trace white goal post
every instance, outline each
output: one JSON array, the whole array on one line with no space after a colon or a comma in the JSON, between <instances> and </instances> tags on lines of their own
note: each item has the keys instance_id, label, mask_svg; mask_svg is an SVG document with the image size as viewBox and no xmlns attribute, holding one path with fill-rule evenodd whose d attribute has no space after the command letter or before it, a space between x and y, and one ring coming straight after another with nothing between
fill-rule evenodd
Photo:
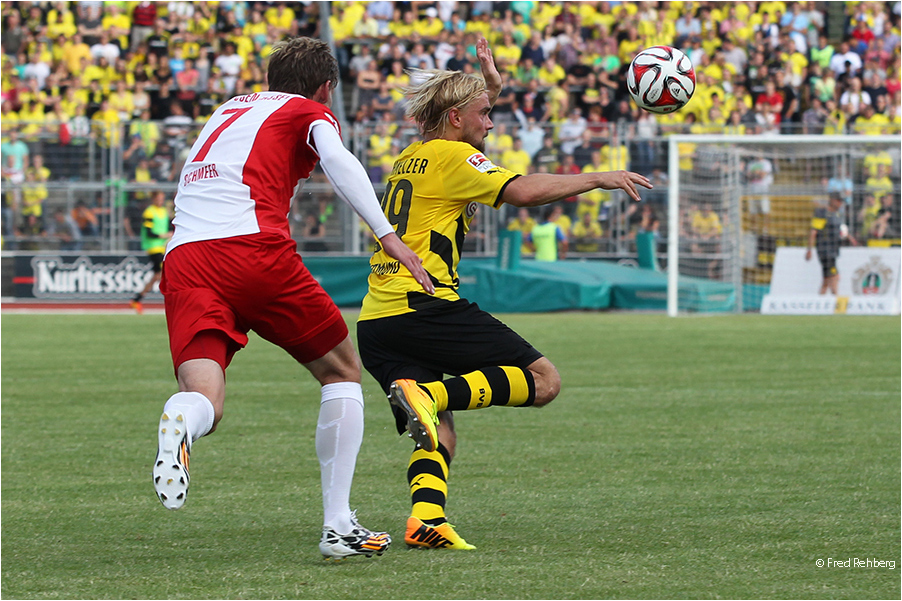
<instances>
[{"instance_id":1,"label":"white goal post","mask_svg":"<svg viewBox=\"0 0 902 601\"><path fill-rule=\"evenodd\" d=\"M862 244L887 245L895 241L867 241L867 221L872 212L864 206L888 194L898 216L901 136L887 135L676 135L668 137L667 312L671 317L686 312L755 310L756 291L768 287L776 246L805 246L814 209L826 203L829 190L841 189L846 198L845 221ZM898 232L892 229L887 237L899 238Z\"/></svg>"}]
</instances>

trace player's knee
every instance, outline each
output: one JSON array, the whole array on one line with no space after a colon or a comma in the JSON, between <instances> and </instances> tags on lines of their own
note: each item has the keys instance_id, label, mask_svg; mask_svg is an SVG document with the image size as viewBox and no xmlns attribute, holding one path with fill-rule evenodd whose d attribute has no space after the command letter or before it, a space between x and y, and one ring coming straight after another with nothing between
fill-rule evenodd
<instances>
[{"instance_id":1,"label":"player's knee","mask_svg":"<svg viewBox=\"0 0 902 601\"><path fill-rule=\"evenodd\" d=\"M559 374L555 367L549 364L550 367L538 373L533 372L535 384L536 396L533 406L540 407L546 405L556 398L560 392L561 384L561 379Z\"/></svg>"}]
</instances>

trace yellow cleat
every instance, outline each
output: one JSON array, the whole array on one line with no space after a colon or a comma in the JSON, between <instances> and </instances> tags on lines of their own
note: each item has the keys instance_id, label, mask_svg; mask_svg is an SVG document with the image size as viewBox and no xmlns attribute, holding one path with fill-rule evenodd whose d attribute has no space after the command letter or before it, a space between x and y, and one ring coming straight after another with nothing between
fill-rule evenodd
<instances>
[{"instance_id":1,"label":"yellow cleat","mask_svg":"<svg viewBox=\"0 0 902 601\"><path fill-rule=\"evenodd\" d=\"M452 525L446 522L437 526L429 526L419 519L412 516L408 518L405 536L405 542L412 547L449 549L456 550L472 550L477 548L468 543L456 533Z\"/></svg>"},{"instance_id":2,"label":"yellow cleat","mask_svg":"<svg viewBox=\"0 0 902 601\"><path fill-rule=\"evenodd\" d=\"M408 417L407 429L416 442L426 451L436 451L438 444L438 436L436 426L438 422L434 401L417 385L416 381L408 379L399 379L392 383L390 389L390 403L405 412Z\"/></svg>"}]
</instances>

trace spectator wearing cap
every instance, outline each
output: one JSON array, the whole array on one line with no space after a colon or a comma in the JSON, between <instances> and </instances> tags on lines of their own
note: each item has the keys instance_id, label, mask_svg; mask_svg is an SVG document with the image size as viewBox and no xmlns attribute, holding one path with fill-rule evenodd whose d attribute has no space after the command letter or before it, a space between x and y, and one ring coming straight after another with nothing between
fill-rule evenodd
<instances>
[{"instance_id":1,"label":"spectator wearing cap","mask_svg":"<svg viewBox=\"0 0 902 601\"><path fill-rule=\"evenodd\" d=\"M425 17L416 21L414 25L414 30L424 38L433 39L437 38L439 34L444 28L444 24L438 17L438 12L436 8L432 7L428 7L424 12Z\"/></svg>"}]
</instances>

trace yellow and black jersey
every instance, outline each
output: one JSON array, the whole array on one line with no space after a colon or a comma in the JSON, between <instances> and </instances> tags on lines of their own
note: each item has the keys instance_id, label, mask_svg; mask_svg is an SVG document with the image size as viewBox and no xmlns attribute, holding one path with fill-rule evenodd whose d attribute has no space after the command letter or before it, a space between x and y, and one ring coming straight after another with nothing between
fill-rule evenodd
<instances>
[{"instance_id":1,"label":"yellow and black jersey","mask_svg":"<svg viewBox=\"0 0 902 601\"><path fill-rule=\"evenodd\" d=\"M466 142L436 139L425 142L416 142L405 149L394 164L381 202L382 208L399 237L420 257L436 288L435 298L453 301L459 298L457 291L459 282L457 268L464 239L479 203L496 208L502 204L501 196L506 185L518 176L512 171L496 166L482 153ZM368 320L411 312L431 300L407 269L377 246L370 263L369 290L363 302L359 320Z\"/></svg>"}]
</instances>

